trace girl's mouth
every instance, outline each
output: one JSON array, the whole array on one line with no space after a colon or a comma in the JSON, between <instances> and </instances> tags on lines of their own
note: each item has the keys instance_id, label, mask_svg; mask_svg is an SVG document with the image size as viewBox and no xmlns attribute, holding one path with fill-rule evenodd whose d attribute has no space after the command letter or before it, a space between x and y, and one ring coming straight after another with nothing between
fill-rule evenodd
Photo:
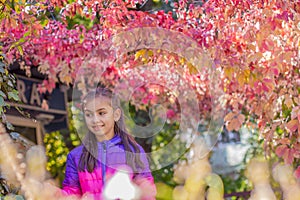
<instances>
[{"instance_id":1,"label":"girl's mouth","mask_svg":"<svg viewBox=\"0 0 300 200\"><path fill-rule=\"evenodd\" d=\"M104 125L95 125L91 127L96 131L97 131L104 127Z\"/></svg>"}]
</instances>

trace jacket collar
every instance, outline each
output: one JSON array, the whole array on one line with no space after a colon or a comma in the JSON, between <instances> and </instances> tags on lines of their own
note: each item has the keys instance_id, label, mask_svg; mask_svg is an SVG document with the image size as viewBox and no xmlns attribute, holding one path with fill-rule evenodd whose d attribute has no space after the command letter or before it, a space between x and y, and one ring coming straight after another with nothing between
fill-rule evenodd
<instances>
[{"instance_id":1,"label":"jacket collar","mask_svg":"<svg viewBox=\"0 0 300 200\"><path fill-rule=\"evenodd\" d=\"M115 134L115 135L112 139L103 141L102 142L98 142L98 144L102 145L104 144L108 147L116 145L121 143L121 137L119 135Z\"/></svg>"}]
</instances>

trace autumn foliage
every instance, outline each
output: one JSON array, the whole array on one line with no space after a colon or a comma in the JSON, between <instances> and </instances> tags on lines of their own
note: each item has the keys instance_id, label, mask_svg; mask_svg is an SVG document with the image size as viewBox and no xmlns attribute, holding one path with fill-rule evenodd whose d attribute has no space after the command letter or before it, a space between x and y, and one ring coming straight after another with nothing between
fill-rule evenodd
<instances>
[{"instance_id":1,"label":"autumn foliage","mask_svg":"<svg viewBox=\"0 0 300 200\"><path fill-rule=\"evenodd\" d=\"M270 0L209 0L200 5L186 0L172 1L173 11L167 13L163 11L149 12L139 11L137 5L144 2L131 0L121 1L68 1L53 0L31 4L20 1L12 5L10 1L2 1L1 28L0 39L1 49L9 63L19 62L22 69L30 76L31 68L35 67L47 77L40 89L41 93L47 91L51 92L57 82L69 85L73 84L80 69L90 52L112 36L135 28L148 27L157 27L181 33L193 39L209 56L219 76L220 84L224 91L226 113L225 122L228 130L238 130L244 124L259 129L261 136L265 141L265 147L267 152L273 151L288 164L299 165L300 149L300 101L299 94L300 90L299 67L300 23L300 2L296 1ZM209 79L193 68L192 64L185 59L173 53L150 49L142 49L134 52L128 52L109 66L104 74L105 79L113 85L115 80L127 78L126 72L143 64L156 63L163 63L161 71L168 67L183 71L190 84L190 88L198 92L199 103L199 109L203 115L211 109L210 100ZM153 94L149 93L142 98L143 102L153 101ZM157 72L149 75L155 77L159 76ZM88 80L93 83L93 76ZM91 70L96 65L90 65Z\"/></svg>"}]
</instances>

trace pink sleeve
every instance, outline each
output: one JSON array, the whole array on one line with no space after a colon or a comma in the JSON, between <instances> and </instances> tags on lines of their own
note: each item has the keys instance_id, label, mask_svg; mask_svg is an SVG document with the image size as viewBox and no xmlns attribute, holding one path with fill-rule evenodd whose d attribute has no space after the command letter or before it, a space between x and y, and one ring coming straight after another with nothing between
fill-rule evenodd
<instances>
[{"instance_id":1,"label":"pink sleeve","mask_svg":"<svg viewBox=\"0 0 300 200\"><path fill-rule=\"evenodd\" d=\"M81 189L79 188L72 187L66 186L64 187L63 187L62 191L63 195L72 195L81 196Z\"/></svg>"}]
</instances>

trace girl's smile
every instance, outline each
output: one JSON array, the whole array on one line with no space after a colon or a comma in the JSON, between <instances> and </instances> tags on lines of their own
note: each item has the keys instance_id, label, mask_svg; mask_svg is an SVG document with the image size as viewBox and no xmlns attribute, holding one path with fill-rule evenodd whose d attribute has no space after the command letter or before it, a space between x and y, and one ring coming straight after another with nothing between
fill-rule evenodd
<instances>
[{"instance_id":1,"label":"girl's smile","mask_svg":"<svg viewBox=\"0 0 300 200\"><path fill-rule=\"evenodd\" d=\"M93 125L92 128L96 131L100 130L103 126L104 128L104 125Z\"/></svg>"}]
</instances>

